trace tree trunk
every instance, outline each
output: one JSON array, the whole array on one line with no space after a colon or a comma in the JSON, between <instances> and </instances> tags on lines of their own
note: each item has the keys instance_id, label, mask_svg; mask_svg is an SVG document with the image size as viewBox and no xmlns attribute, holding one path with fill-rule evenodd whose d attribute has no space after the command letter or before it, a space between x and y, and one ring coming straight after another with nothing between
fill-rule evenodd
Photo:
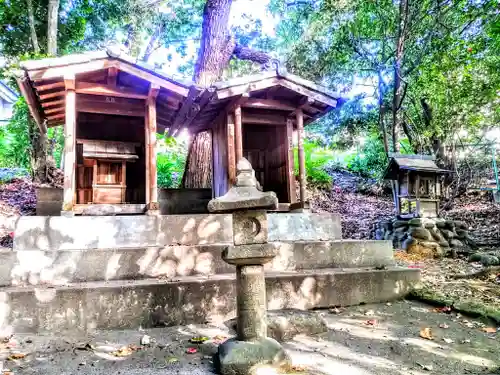
<instances>
[{"instance_id":1,"label":"tree trunk","mask_svg":"<svg viewBox=\"0 0 500 375\"><path fill-rule=\"evenodd\" d=\"M47 135L40 132L37 125L34 121L30 119L28 125L28 131L30 139L31 147L30 157L30 161L32 172L32 176L33 182L40 184L48 183L47 168Z\"/></svg>"},{"instance_id":2,"label":"tree trunk","mask_svg":"<svg viewBox=\"0 0 500 375\"><path fill-rule=\"evenodd\" d=\"M197 63L195 67L194 80L200 87L207 87L220 78L229 61L233 55L239 58L253 61L262 64L269 64L271 59L265 53L254 51L246 47L237 47L234 37L229 32L228 23L232 0L207 0L204 7L202 33ZM211 182L212 166L211 141L211 133L204 132L196 135L192 141L187 159L185 172L183 178L183 187L210 187L200 184Z\"/></svg>"},{"instance_id":3,"label":"tree trunk","mask_svg":"<svg viewBox=\"0 0 500 375\"><path fill-rule=\"evenodd\" d=\"M27 0L28 15L30 31L30 35L32 44L35 54L39 54L40 53L40 49L36 32L35 23L34 13L32 0Z\"/></svg>"},{"instance_id":4,"label":"tree trunk","mask_svg":"<svg viewBox=\"0 0 500 375\"><path fill-rule=\"evenodd\" d=\"M201 132L196 135L189 148L187 159L185 172L183 176L182 185L185 188L212 188L212 149L211 134L209 130L204 132Z\"/></svg>"},{"instance_id":5,"label":"tree trunk","mask_svg":"<svg viewBox=\"0 0 500 375\"><path fill-rule=\"evenodd\" d=\"M47 38L48 42L47 47L47 51L49 55L56 56L57 54L57 45L58 23L58 13L60 0L49 0L48 7L48 19Z\"/></svg>"},{"instance_id":6,"label":"tree trunk","mask_svg":"<svg viewBox=\"0 0 500 375\"><path fill-rule=\"evenodd\" d=\"M399 144L399 132L403 119L401 108L403 96L403 87L401 83L401 67L404 55L404 50L406 35L406 30L408 22L409 0L400 0L400 3L398 19L398 33L396 41L396 49L394 67L394 80L393 103L392 107L393 123L392 134L393 148L395 152L399 152L400 149Z\"/></svg>"},{"instance_id":7,"label":"tree trunk","mask_svg":"<svg viewBox=\"0 0 500 375\"><path fill-rule=\"evenodd\" d=\"M235 47L235 40L230 34L228 28L229 17L232 0L207 0L204 8L202 30L202 35L197 63L195 67L194 79L197 84L203 87L208 87L219 78L222 74L223 69L227 66Z\"/></svg>"},{"instance_id":8,"label":"tree trunk","mask_svg":"<svg viewBox=\"0 0 500 375\"><path fill-rule=\"evenodd\" d=\"M378 74L378 97L379 117L378 122L380 131L381 131L383 139L384 148L387 158L389 155L389 147L387 135L387 131L385 123L385 119L384 96L384 84L381 71L379 69Z\"/></svg>"}]
</instances>

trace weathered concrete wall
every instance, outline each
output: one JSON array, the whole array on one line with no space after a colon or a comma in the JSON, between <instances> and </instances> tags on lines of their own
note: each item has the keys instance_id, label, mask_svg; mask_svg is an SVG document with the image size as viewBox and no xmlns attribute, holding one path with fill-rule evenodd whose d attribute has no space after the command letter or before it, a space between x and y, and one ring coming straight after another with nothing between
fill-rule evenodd
<instances>
[{"instance_id":1,"label":"weathered concrete wall","mask_svg":"<svg viewBox=\"0 0 500 375\"><path fill-rule=\"evenodd\" d=\"M158 189L158 193L161 215L182 214L208 213L207 205L212 198L212 189Z\"/></svg>"},{"instance_id":2,"label":"weathered concrete wall","mask_svg":"<svg viewBox=\"0 0 500 375\"><path fill-rule=\"evenodd\" d=\"M90 331L97 329L112 329L175 325L213 321L222 322L235 316L236 302L234 275L219 275L211 278L185 277L169 282L153 280L135 281L131 283L120 281L105 283L89 283L79 286L48 288L4 288L0 302L0 327L4 332L10 329L17 333L28 332L61 332L73 330ZM339 305L349 305L387 301L404 296L419 279L418 269L394 269L384 270L329 270L281 274L271 273L266 275L268 309L291 308L306 309Z\"/></svg>"},{"instance_id":3,"label":"weathered concrete wall","mask_svg":"<svg viewBox=\"0 0 500 375\"><path fill-rule=\"evenodd\" d=\"M341 239L341 227L340 216L336 214L322 213L268 213L269 233L269 241L327 241Z\"/></svg>"},{"instance_id":4,"label":"weathered concrete wall","mask_svg":"<svg viewBox=\"0 0 500 375\"><path fill-rule=\"evenodd\" d=\"M45 187L40 187L36 189L36 197L37 201L36 208L36 216L59 216L62 210L63 192L63 188Z\"/></svg>"},{"instance_id":5,"label":"weathered concrete wall","mask_svg":"<svg viewBox=\"0 0 500 375\"><path fill-rule=\"evenodd\" d=\"M169 279L177 277L193 275L210 275L235 272L235 267L222 261L221 254L227 245L195 245L191 246L176 246L112 249L101 249L45 251L40 250L8 251L0 252L0 286L21 285L64 285L74 282L139 279L151 277L161 277ZM362 241L341 240L324 242L279 242L277 258L265 265L265 269L271 271L291 271L307 269L339 268L390 266L394 264L390 241Z\"/></svg>"}]
</instances>

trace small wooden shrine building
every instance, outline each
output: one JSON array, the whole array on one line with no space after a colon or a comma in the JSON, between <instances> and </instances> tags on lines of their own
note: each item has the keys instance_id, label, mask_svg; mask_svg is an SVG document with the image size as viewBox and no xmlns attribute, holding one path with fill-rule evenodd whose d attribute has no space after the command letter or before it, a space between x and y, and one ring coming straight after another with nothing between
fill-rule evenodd
<instances>
[{"instance_id":1,"label":"small wooden shrine building","mask_svg":"<svg viewBox=\"0 0 500 375\"><path fill-rule=\"evenodd\" d=\"M249 159L264 190L271 190L277 193L280 203L296 203L292 133L297 132L299 148L300 202L305 202L305 162L303 148L303 127L336 107L339 96L313 83L284 72L269 72L218 83L207 89L169 76L120 53L110 50L24 62L18 83L34 118L43 134L50 127L64 125L64 188L62 210L78 213L89 205L104 204L117 204L128 208L120 212L135 213L158 209L156 158L156 133L167 131L171 136L186 128L193 134L207 130L212 131L213 197L225 194L235 179L236 161L243 156Z\"/></svg>"},{"instance_id":2,"label":"small wooden shrine building","mask_svg":"<svg viewBox=\"0 0 500 375\"><path fill-rule=\"evenodd\" d=\"M391 180L395 182L396 193L395 202L397 214L406 217L437 217L439 212L439 203L443 190L440 176L450 171L441 169L436 165L434 156L430 155L406 155L394 153L389 155L390 157L389 163L384 174L384 179Z\"/></svg>"}]
</instances>

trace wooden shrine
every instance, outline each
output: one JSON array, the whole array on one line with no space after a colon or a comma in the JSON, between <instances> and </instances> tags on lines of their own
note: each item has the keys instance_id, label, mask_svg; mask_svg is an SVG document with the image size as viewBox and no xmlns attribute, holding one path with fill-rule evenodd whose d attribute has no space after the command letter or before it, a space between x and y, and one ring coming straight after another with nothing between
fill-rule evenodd
<instances>
[{"instance_id":1,"label":"wooden shrine","mask_svg":"<svg viewBox=\"0 0 500 375\"><path fill-rule=\"evenodd\" d=\"M306 199L305 157L303 147L304 127L337 106L339 96L329 90L291 74L280 71L273 71L217 83L206 89L168 76L152 67L137 62L118 52L109 50L24 62L18 82L32 115L43 134L50 127L64 125L64 185L62 211L78 213L90 205L109 204L120 205L123 213L138 213L159 209L156 164L156 133L165 131L174 136L182 129L188 129L192 136L202 131L210 131L212 135L213 197L224 195L235 180L237 159L245 157L251 162L262 189L275 191L281 204L287 209L304 206ZM293 150L295 138L298 143L300 195L297 203L295 183Z\"/></svg>"},{"instance_id":2,"label":"wooden shrine","mask_svg":"<svg viewBox=\"0 0 500 375\"><path fill-rule=\"evenodd\" d=\"M397 214L406 217L437 217L439 213L439 203L443 191L441 179L442 175L449 172L439 168L435 162L435 157L430 155L406 155L394 153L390 155L389 163L384 174L384 179L394 181L396 192L395 202Z\"/></svg>"}]
</instances>

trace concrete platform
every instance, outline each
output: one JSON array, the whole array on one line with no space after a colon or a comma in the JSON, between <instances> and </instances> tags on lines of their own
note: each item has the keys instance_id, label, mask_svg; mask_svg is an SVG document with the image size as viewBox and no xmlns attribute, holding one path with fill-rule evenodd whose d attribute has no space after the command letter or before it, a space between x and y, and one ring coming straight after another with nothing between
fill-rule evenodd
<instances>
[{"instance_id":1,"label":"concrete platform","mask_svg":"<svg viewBox=\"0 0 500 375\"><path fill-rule=\"evenodd\" d=\"M47 251L122 248L131 248L180 245L228 244L233 242L232 214L197 214L196 215L132 216L104 216L46 217L42 216L30 217L22 217L17 221L14 232L14 251L29 250L42 250ZM341 239L340 217L334 214L288 213L268 213L269 241L324 241Z\"/></svg>"},{"instance_id":2,"label":"concrete platform","mask_svg":"<svg viewBox=\"0 0 500 375\"><path fill-rule=\"evenodd\" d=\"M227 245L214 245L173 246L113 249L94 249L47 251L38 250L8 251L0 252L0 286L19 285L29 284L60 285L76 282L138 279L156 277L172 277L195 275L209 275L235 272L235 268L222 260L221 253ZM291 271L305 269L394 266L392 245L390 241L373 241L335 240L337 241L291 242L280 242L278 256L265 266L268 271Z\"/></svg>"},{"instance_id":3,"label":"concrete platform","mask_svg":"<svg viewBox=\"0 0 500 375\"><path fill-rule=\"evenodd\" d=\"M98 329L133 328L208 322L222 322L235 316L235 278L233 273L208 277L186 276L167 281L152 279L131 281L90 282L53 287L0 287L0 327L4 332L10 330L17 332L45 332L90 331ZM403 297L420 278L418 269L389 268L385 270L365 269L328 269L287 272L266 272L268 309L291 308L305 309L386 301Z\"/></svg>"}]
</instances>

